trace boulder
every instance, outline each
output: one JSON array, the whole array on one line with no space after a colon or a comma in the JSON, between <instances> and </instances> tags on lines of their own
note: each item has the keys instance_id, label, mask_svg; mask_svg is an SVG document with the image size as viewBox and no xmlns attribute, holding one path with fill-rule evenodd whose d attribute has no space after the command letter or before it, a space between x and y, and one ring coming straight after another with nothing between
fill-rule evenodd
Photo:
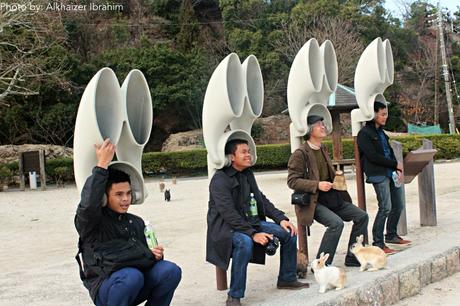
<instances>
[{"instance_id":1,"label":"boulder","mask_svg":"<svg viewBox=\"0 0 460 306\"><path fill-rule=\"evenodd\" d=\"M73 149L67 147L55 145L35 144L25 144L23 145L4 145L0 146L0 163L7 163L15 161L18 161L20 152L43 150L45 151L45 159L51 159L59 157L73 157Z\"/></svg>"}]
</instances>

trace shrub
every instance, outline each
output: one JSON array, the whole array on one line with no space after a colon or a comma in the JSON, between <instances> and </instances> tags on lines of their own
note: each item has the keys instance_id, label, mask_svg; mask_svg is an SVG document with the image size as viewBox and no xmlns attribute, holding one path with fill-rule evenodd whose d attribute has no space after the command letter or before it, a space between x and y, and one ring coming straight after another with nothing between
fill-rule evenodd
<instances>
[{"instance_id":1,"label":"shrub","mask_svg":"<svg viewBox=\"0 0 460 306\"><path fill-rule=\"evenodd\" d=\"M11 182L12 178L12 172L7 165L4 164L0 164L0 184L5 185L7 185Z\"/></svg>"},{"instance_id":2,"label":"shrub","mask_svg":"<svg viewBox=\"0 0 460 306\"><path fill-rule=\"evenodd\" d=\"M45 169L47 176L56 182L70 181L74 179L73 166L73 158L56 158L52 159L46 161Z\"/></svg>"},{"instance_id":3,"label":"shrub","mask_svg":"<svg viewBox=\"0 0 460 306\"><path fill-rule=\"evenodd\" d=\"M192 151L172 152L151 152L143 154L143 166L145 174L150 175L159 175L163 174L174 175L205 175L207 172L207 153L205 149L197 149ZM435 159L452 159L460 157L460 135L418 135L416 136L404 136L390 138L402 143L404 154L412 150L418 149L422 144L422 139L430 139L433 143L433 147L438 150ZM290 144L277 144L275 145L263 145L257 146L257 158L256 170L285 169L290 156ZM46 166L47 175L54 179L61 177L65 180L71 180L73 177L73 162L71 158L59 158L46 161ZM354 158L353 138L344 138L342 141L344 159L350 159ZM0 169L5 168L13 172L18 170L18 163L15 162L4 165ZM332 158L332 142L328 140L324 142Z\"/></svg>"}]
</instances>

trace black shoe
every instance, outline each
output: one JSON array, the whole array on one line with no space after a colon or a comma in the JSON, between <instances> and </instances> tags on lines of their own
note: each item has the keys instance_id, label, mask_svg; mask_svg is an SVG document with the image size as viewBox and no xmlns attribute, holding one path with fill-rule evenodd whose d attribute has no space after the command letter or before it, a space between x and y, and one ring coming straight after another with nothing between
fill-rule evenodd
<instances>
[{"instance_id":1,"label":"black shoe","mask_svg":"<svg viewBox=\"0 0 460 306\"><path fill-rule=\"evenodd\" d=\"M360 267L361 265L358 260L357 260L355 256L346 256L345 259L345 266L350 267Z\"/></svg>"},{"instance_id":2,"label":"black shoe","mask_svg":"<svg viewBox=\"0 0 460 306\"><path fill-rule=\"evenodd\" d=\"M310 284L297 281L288 282L278 281L277 284L277 288L280 289L298 290L300 289L309 288L310 286Z\"/></svg>"},{"instance_id":3,"label":"black shoe","mask_svg":"<svg viewBox=\"0 0 460 306\"><path fill-rule=\"evenodd\" d=\"M226 301L226 306L241 306L240 298L234 298L230 296L229 295Z\"/></svg>"},{"instance_id":4,"label":"black shoe","mask_svg":"<svg viewBox=\"0 0 460 306\"><path fill-rule=\"evenodd\" d=\"M388 239L390 238L386 238L385 241L385 243L392 244L406 245L410 245L412 241L406 240L397 235L395 237Z\"/></svg>"}]
</instances>

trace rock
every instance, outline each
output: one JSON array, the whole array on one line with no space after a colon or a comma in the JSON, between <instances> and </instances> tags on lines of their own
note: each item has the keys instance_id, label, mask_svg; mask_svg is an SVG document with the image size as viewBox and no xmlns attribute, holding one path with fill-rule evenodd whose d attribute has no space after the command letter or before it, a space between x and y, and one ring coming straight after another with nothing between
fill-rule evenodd
<instances>
[{"instance_id":1,"label":"rock","mask_svg":"<svg viewBox=\"0 0 460 306\"><path fill-rule=\"evenodd\" d=\"M161 151L164 152L187 151L198 149L204 149L204 142L201 128L197 130L190 131L173 134L170 135L163 144Z\"/></svg>"},{"instance_id":2,"label":"rock","mask_svg":"<svg viewBox=\"0 0 460 306\"><path fill-rule=\"evenodd\" d=\"M431 274L432 276L431 267L431 261L427 261L425 262L419 266L420 276L421 282L421 286L424 287L431 283Z\"/></svg>"},{"instance_id":3,"label":"rock","mask_svg":"<svg viewBox=\"0 0 460 306\"><path fill-rule=\"evenodd\" d=\"M252 135L257 145L258 144L272 144L289 143L289 126L291 122L289 115L284 115L275 115L263 118L258 118L254 123L252 129Z\"/></svg>"},{"instance_id":4,"label":"rock","mask_svg":"<svg viewBox=\"0 0 460 306\"><path fill-rule=\"evenodd\" d=\"M375 282L372 282L357 290L357 294L359 298L359 305L367 305L371 306L376 305L383 305L383 301L384 299L382 291L382 289L379 283Z\"/></svg>"},{"instance_id":5,"label":"rock","mask_svg":"<svg viewBox=\"0 0 460 306\"><path fill-rule=\"evenodd\" d=\"M436 282L441 280L447 277L447 273L446 258L445 256L441 256L432 261L432 276L431 280L432 282Z\"/></svg>"},{"instance_id":6,"label":"rock","mask_svg":"<svg viewBox=\"0 0 460 306\"><path fill-rule=\"evenodd\" d=\"M270 144L289 143L289 130L290 118L286 115L276 115L257 119L254 123L251 132L256 144ZM178 133L170 135L163 144L161 151L163 152L186 151L203 148L205 148L203 137L201 129Z\"/></svg>"},{"instance_id":7,"label":"rock","mask_svg":"<svg viewBox=\"0 0 460 306\"><path fill-rule=\"evenodd\" d=\"M447 266L447 271L448 275L452 275L460 270L459 254L459 250L457 249L455 249L446 256Z\"/></svg>"},{"instance_id":8,"label":"rock","mask_svg":"<svg viewBox=\"0 0 460 306\"><path fill-rule=\"evenodd\" d=\"M397 303L399 300L399 278L397 274L389 274L375 281L379 283L382 289L383 295L384 305L391 305Z\"/></svg>"},{"instance_id":9,"label":"rock","mask_svg":"<svg viewBox=\"0 0 460 306\"><path fill-rule=\"evenodd\" d=\"M39 150L45 150L45 159L51 159L59 157L73 157L73 149L66 147L56 145L34 144L25 144L23 145L6 145L0 146L0 163L7 163L15 161L18 161L20 152L34 151Z\"/></svg>"},{"instance_id":10,"label":"rock","mask_svg":"<svg viewBox=\"0 0 460 306\"><path fill-rule=\"evenodd\" d=\"M417 267L413 267L399 274L399 298L402 299L413 296L420 293L421 287L421 283L420 272Z\"/></svg>"}]
</instances>

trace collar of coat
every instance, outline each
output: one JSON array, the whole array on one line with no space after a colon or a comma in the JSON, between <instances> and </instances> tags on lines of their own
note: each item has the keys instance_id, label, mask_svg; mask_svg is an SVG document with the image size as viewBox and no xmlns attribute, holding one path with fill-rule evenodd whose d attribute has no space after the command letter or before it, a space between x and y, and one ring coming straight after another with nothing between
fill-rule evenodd
<instances>
[{"instance_id":1,"label":"collar of coat","mask_svg":"<svg viewBox=\"0 0 460 306\"><path fill-rule=\"evenodd\" d=\"M223 168L223 170L227 175L231 177L232 176L236 175L239 171L232 167L233 166L230 166ZM248 168L244 169L246 170L241 171L241 173L245 173L249 171L250 167Z\"/></svg>"}]
</instances>

